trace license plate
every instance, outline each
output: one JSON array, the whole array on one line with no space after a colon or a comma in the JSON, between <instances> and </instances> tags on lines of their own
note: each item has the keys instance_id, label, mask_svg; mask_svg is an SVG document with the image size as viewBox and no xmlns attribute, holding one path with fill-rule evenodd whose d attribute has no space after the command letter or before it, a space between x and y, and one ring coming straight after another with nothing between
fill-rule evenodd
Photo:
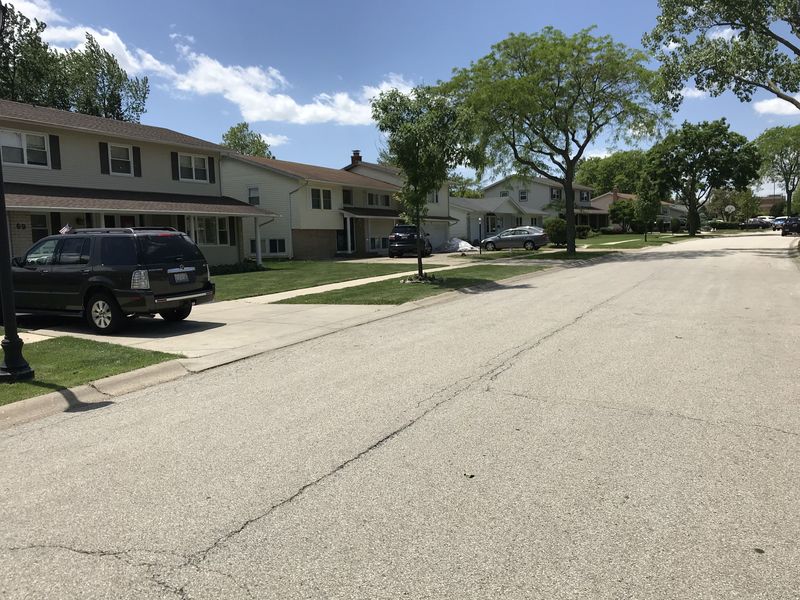
<instances>
[{"instance_id":1,"label":"license plate","mask_svg":"<svg viewBox=\"0 0 800 600\"><path fill-rule=\"evenodd\" d=\"M186 273L175 273L174 276L175 279L175 283L187 283L189 280L189 275Z\"/></svg>"}]
</instances>

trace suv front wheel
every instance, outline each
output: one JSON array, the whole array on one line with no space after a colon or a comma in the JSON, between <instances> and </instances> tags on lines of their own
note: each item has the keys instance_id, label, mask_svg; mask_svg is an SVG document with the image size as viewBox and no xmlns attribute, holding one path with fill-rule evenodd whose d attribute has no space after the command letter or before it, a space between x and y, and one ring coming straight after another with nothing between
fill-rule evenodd
<instances>
[{"instance_id":1,"label":"suv front wheel","mask_svg":"<svg viewBox=\"0 0 800 600\"><path fill-rule=\"evenodd\" d=\"M90 326L97 332L103 334L110 334L119 330L123 325L125 318L117 303L112 296L106 293L99 293L92 296L87 303L85 309L85 316Z\"/></svg>"}]
</instances>

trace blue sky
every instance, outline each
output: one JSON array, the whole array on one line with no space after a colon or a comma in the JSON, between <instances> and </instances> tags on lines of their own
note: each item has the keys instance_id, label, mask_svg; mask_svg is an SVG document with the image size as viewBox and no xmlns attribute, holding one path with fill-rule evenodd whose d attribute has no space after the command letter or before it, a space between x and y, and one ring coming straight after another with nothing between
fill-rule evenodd
<instances>
[{"instance_id":1,"label":"blue sky","mask_svg":"<svg viewBox=\"0 0 800 600\"><path fill-rule=\"evenodd\" d=\"M218 143L227 127L246 119L253 129L268 137L278 158L333 167L345 166L353 149L360 149L366 160L375 160L382 139L369 119L368 97L391 86L403 88L448 78L453 68L465 66L488 52L491 45L513 32L534 32L549 24L570 33L596 24L598 34L610 34L617 41L640 48L641 35L654 25L658 12L656 0L611 0L535 1L531 0L457 1L380 0L344 3L326 0L178 2L142 0L132 4L94 0L19 0L12 2L20 11L49 23L46 39L55 46L63 48L78 46L89 29L104 47L114 53L130 74L150 76L151 93L143 123L167 127ZM729 93L716 99L690 93L673 121L728 118L734 129L752 138L771 125L797 123L800 113L776 102L756 103L772 97L759 94L751 104L742 104ZM597 155L609 151L602 141L592 149Z\"/></svg>"}]
</instances>

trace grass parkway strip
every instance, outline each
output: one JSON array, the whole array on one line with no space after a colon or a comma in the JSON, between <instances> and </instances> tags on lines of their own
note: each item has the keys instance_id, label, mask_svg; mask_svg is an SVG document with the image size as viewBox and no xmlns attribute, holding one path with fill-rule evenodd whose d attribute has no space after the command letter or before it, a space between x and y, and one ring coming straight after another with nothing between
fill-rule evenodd
<instances>
[{"instance_id":1,"label":"grass parkway strip","mask_svg":"<svg viewBox=\"0 0 800 600\"><path fill-rule=\"evenodd\" d=\"M435 274L437 279L430 283L405 283L401 278L372 283L350 288L300 296L280 301L281 304L326 304L397 305L456 290L491 283L496 281L538 271L549 267L529 265L519 266L495 265L479 265L446 271Z\"/></svg>"},{"instance_id":2,"label":"grass parkway strip","mask_svg":"<svg viewBox=\"0 0 800 600\"><path fill-rule=\"evenodd\" d=\"M351 280L411 271L415 270L415 265L403 264L389 265L360 263L341 261L270 261L263 263L267 270L240 274L218 275L211 277L216 285L216 301L222 301L257 296ZM425 268L435 268L444 265L426 264Z\"/></svg>"},{"instance_id":3,"label":"grass parkway strip","mask_svg":"<svg viewBox=\"0 0 800 600\"><path fill-rule=\"evenodd\" d=\"M174 355L69 337L58 337L24 345L25 358L35 370L35 380L0 385L0 406L28 398L85 384L100 379L178 358Z\"/></svg>"}]
</instances>

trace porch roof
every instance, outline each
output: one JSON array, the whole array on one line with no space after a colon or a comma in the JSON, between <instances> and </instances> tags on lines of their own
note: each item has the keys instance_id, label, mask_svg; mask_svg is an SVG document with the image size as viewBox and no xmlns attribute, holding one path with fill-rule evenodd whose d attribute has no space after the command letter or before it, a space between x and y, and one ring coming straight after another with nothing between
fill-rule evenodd
<instances>
[{"instance_id":1,"label":"porch roof","mask_svg":"<svg viewBox=\"0 0 800 600\"><path fill-rule=\"evenodd\" d=\"M7 209L12 210L36 210L78 212L169 214L267 217L277 217L277 214L226 196L208 196L81 188L14 183L5 183Z\"/></svg>"},{"instance_id":2,"label":"porch roof","mask_svg":"<svg viewBox=\"0 0 800 600\"><path fill-rule=\"evenodd\" d=\"M398 220L401 214L398 210L374 208L352 207L347 207L342 209L343 214L356 218L370 218ZM425 221L457 222L459 220L452 217L434 216L424 216L422 220Z\"/></svg>"}]
</instances>

